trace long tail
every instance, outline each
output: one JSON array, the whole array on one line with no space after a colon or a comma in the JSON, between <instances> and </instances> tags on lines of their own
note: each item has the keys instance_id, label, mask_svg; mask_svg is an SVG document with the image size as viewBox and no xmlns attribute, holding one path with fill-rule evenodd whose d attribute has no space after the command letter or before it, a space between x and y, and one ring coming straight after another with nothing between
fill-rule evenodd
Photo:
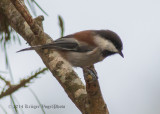
<instances>
[{"instance_id":1,"label":"long tail","mask_svg":"<svg viewBox=\"0 0 160 114\"><path fill-rule=\"evenodd\" d=\"M41 49L44 47L41 45L36 45L38 46L34 46L27 48L22 49L18 51L17 50L17 54L19 52L32 50Z\"/></svg>"}]
</instances>

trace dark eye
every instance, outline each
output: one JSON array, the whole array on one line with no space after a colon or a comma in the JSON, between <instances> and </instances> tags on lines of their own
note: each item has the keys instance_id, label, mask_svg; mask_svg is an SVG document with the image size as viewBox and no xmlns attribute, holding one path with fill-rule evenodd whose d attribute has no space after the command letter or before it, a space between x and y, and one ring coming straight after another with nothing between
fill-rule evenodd
<instances>
[{"instance_id":1,"label":"dark eye","mask_svg":"<svg viewBox=\"0 0 160 114\"><path fill-rule=\"evenodd\" d=\"M105 51L102 51L102 56L105 57L109 56L110 55L114 54L115 53L107 50L103 50Z\"/></svg>"}]
</instances>

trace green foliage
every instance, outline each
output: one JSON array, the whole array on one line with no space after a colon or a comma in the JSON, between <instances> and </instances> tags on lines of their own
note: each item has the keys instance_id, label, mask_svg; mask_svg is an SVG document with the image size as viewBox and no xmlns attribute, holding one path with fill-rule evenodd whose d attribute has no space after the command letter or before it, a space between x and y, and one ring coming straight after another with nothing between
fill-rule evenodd
<instances>
[{"instance_id":1,"label":"green foliage","mask_svg":"<svg viewBox=\"0 0 160 114\"><path fill-rule=\"evenodd\" d=\"M30 91L33 95L37 101L43 113L44 114L45 114L44 108L41 106L41 103L38 97L35 93L30 87L29 89Z\"/></svg>"},{"instance_id":2,"label":"green foliage","mask_svg":"<svg viewBox=\"0 0 160 114\"><path fill-rule=\"evenodd\" d=\"M3 46L10 45L12 43L16 43L16 42L20 45L21 45L21 41L18 34L13 30L15 29L12 29L9 25L8 21L6 17L3 13L4 12L0 10L0 43L1 49L5 51L6 47ZM44 10L43 9L35 0L27 0L27 2L31 10L36 17L36 13L35 9L34 4L46 15L48 16L47 12ZM7 60L6 63L7 65Z\"/></svg>"},{"instance_id":3,"label":"green foliage","mask_svg":"<svg viewBox=\"0 0 160 114\"><path fill-rule=\"evenodd\" d=\"M38 16L36 14L36 11L32 0L27 0L27 2L30 8L34 15L34 16Z\"/></svg>"},{"instance_id":4,"label":"green foliage","mask_svg":"<svg viewBox=\"0 0 160 114\"><path fill-rule=\"evenodd\" d=\"M48 16L47 12L45 12L42 8L35 0L31 0L32 3L36 3L35 4L44 14Z\"/></svg>"},{"instance_id":5,"label":"green foliage","mask_svg":"<svg viewBox=\"0 0 160 114\"><path fill-rule=\"evenodd\" d=\"M19 113L16 106L15 102L12 95L10 95L10 98L14 108L13 108L16 114L20 114Z\"/></svg>"},{"instance_id":6,"label":"green foliage","mask_svg":"<svg viewBox=\"0 0 160 114\"><path fill-rule=\"evenodd\" d=\"M64 35L64 22L61 16L59 14L58 18L59 22L59 26L61 30L61 37L65 36Z\"/></svg>"},{"instance_id":7,"label":"green foliage","mask_svg":"<svg viewBox=\"0 0 160 114\"><path fill-rule=\"evenodd\" d=\"M13 109L16 114L17 114L19 113L17 107L16 109L16 104L18 105L19 104L15 97L13 97L13 93L18 90L22 87L28 87L27 83L28 84L30 84L32 79L38 78L38 75L45 73L45 71L49 70L46 68L42 68L44 69L39 68L36 72L35 70L35 73L31 73L31 76L28 76L28 77L21 80L20 79L20 83L18 84L11 85L10 81L4 80L6 79L1 76L0 75L0 79L4 81L6 84L3 88L0 94L0 98L4 97L5 96L10 95L11 103L13 105ZM39 104L40 104L40 101L35 93L30 89L30 90L36 99ZM45 114L45 112L42 106L41 108L42 110L44 114ZM22 108L21 111L22 112L23 112ZM7 90L6 88L7 86ZM16 99L16 103L15 102ZM3 108L2 106L1 108Z\"/></svg>"}]
</instances>

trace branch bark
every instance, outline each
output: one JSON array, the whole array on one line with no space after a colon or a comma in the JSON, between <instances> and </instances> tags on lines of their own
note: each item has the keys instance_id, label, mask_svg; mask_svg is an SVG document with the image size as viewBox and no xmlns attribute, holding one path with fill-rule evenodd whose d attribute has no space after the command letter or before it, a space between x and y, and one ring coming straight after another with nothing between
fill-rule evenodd
<instances>
[{"instance_id":1,"label":"branch bark","mask_svg":"<svg viewBox=\"0 0 160 114\"><path fill-rule=\"evenodd\" d=\"M98 80L99 79L95 80L94 80L90 77L92 77L90 73L87 71L89 70L83 69L85 79L86 85L86 89L88 97L88 101L90 105L89 108L90 108L89 111L90 109L90 114L109 114L109 112L107 106L104 101L100 88ZM97 73L93 65L88 68L95 72L96 75Z\"/></svg>"},{"instance_id":2,"label":"branch bark","mask_svg":"<svg viewBox=\"0 0 160 114\"><path fill-rule=\"evenodd\" d=\"M77 107L83 114L108 114L108 111L102 96L98 82L98 80L95 82L89 83L86 81L87 92L84 85L80 79L74 71L68 62L63 59L57 52L50 50L47 49L43 50L36 50L37 53L41 58L44 63L61 85L62 86L69 97ZM32 46L45 44L53 42L52 38L47 34L43 32L43 28L37 23L43 23L32 18L32 17L28 11L23 1L21 0L1 0L0 3L0 7L3 12L6 16L12 28L13 28L26 40L28 44ZM98 109L97 113L93 112ZM92 87L94 87L95 86L94 90ZM98 107L100 108L96 108L96 106ZM92 94L95 93L97 94Z\"/></svg>"},{"instance_id":3,"label":"branch bark","mask_svg":"<svg viewBox=\"0 0 160 114\"><path fill-rule=\"evenodd\" d=\"M85 99L87 95L86 90L84 85L81 81L79 77L77 75L73 70L69 63L67 62L62 58L60 56L57 52L48 50L47 49L45 50L38 50L36 51L38 55L42 58L42 60L47 67L51 72L53 75L59 82L64 89L66 93L67 93L69 97L81 111L82 112L84 112L84 106L80 105L83 104L85 104ZM36 45L40 45L48 43L50 43L53 41L49 35L48 35L42 31L38 30L41 29L43 29L36 25L39 29L35 29L29 26L29 25L25 20L25 19L19 12L15 7L11 2L10 0L1 0L0 5L0 7L8 19L9 22L12 28L14 28L16 32L20 34L27 42L28 44L32 46ZM44 36L39 36L40 34L44 34ZM44 33L39 33L38 31L42 32ZM23 1L21 1L22 5L23 3ZM27 9L26 11L23 13L26 13ZM37 31L35 32L31 32L33 31ZM21 6L23 7L25 5ZM37 34L35 35L34 33L35 33Z\"/></svg>"}]
</instances>

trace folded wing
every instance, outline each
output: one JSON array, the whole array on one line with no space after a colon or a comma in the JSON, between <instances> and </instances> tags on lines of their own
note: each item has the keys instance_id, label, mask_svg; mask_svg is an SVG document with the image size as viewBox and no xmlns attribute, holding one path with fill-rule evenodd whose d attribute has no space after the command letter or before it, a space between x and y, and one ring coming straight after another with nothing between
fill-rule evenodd
<instances>
[{"instance_id":1,"label":"folded wing","mask_svg":"<svg viewBox=\"0 0 160 114\"><path fill-rule=\"evenodd\" d=\"M34 46L20 50L21 51L16 51L18 52L30 50L45 49L54 49L68 51L82 52L86 52L91 51L95 48L93 46L89 46L89 45L83 42L78 42L76 39L72 38L61 38L56 40L52 43L47 44L43 45L40 45Z\"/></svg>"}]
</instances>

